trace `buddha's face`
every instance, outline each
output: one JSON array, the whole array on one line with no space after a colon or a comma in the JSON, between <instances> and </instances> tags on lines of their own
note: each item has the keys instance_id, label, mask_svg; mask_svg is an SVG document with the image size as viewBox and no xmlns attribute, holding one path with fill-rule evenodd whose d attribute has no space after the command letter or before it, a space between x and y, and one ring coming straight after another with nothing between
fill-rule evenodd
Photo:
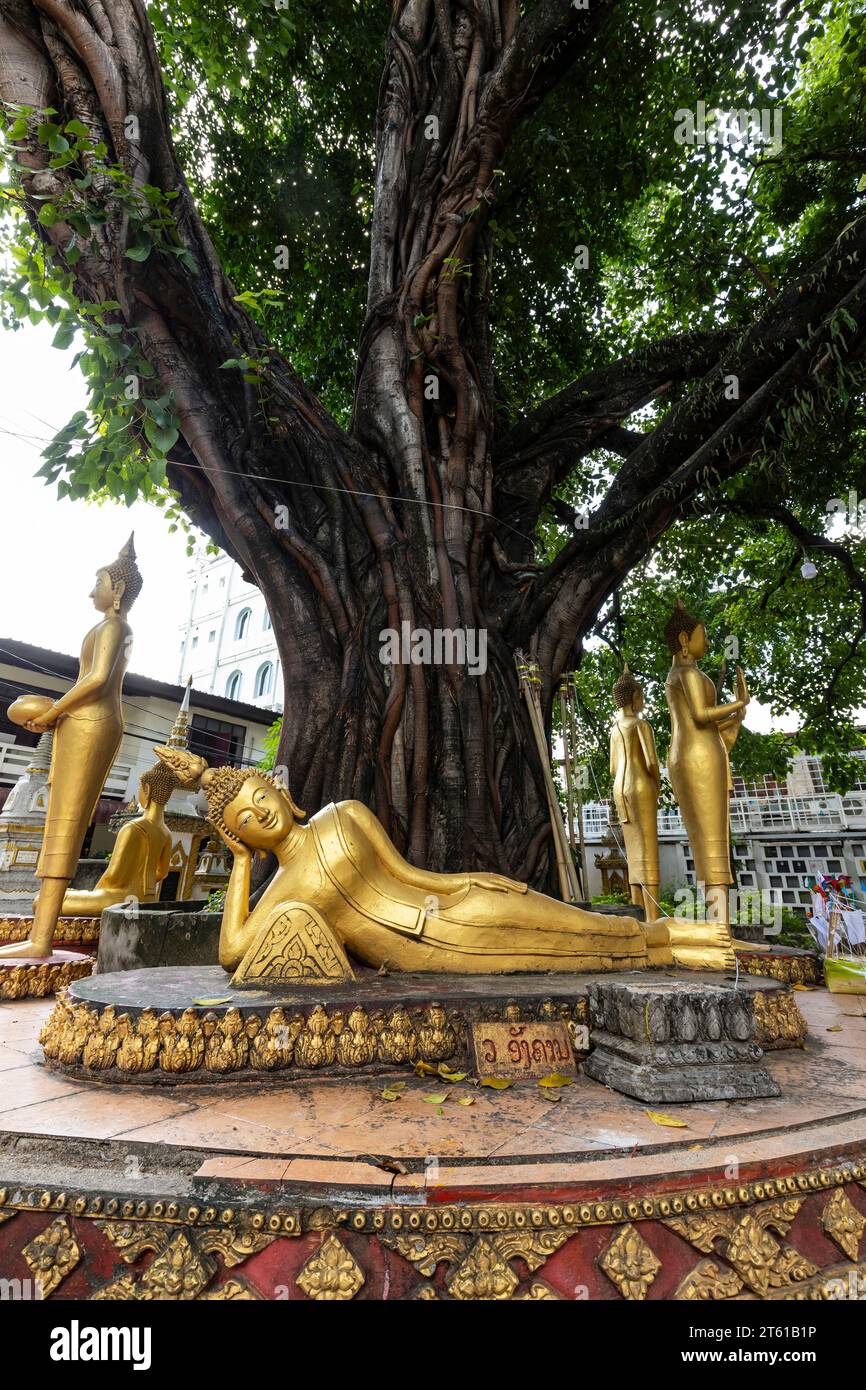
<instances>
[{"instance_id":1,"label":"buddha's face","mask_svg":"<svg viewBox=\"0 0 866 1390\"><path fill-rule=\"evenodd\" d=\"M707 633L704 624L699 623L689 636L684 631L679 634L680 650L683 656L689 655L698 662L705 655L708 648Z\"/></svg>"},{"instance_id":2,"label":"buddha's face","mask_svg":"<svg viewBox=\"0 0 866 1390\"><path fill-rule=\"evenodd\" d=\"M99 569L97 573L95 585L90 595L96 609L101 612L108 612L113 606L114 592L111 578L106 569Z\"/></svg>"},{"instance_id":3,"label":"buddha's face","mask_svg":"<svg viewBox=\"0 0 866 1390\"><path fill-rule=\"evenodd\" d=\"M632 707L635 713L637 714L643 711L645 703L642 690L638 689L635 692L632 702Z\"/></svg>"},{"instance_id":4,"label":"buddha's face","mask_svg":"<svg viewBox=\"0 0 866 1390\"><path fill-rule=\"evenodd\" d=\"M295 821L287 800L280 790L263 778L252 776L245 780L234 799L225 808L223 816L227 829L251 849L265 851L273 848L287 836Z\"/></svg>"},{"instance_id":5,"label":"buddha's face","mask_svg":"<svg viewBox=\"0 0 866 1390\"><path fill-rule=\"evenodd\" d=\"M689 649L690 653L696 660L700 660L706 653L708 649L707 631L703 623L699 623L691 635L689 642Z\"/></svg>"}]
</instances>

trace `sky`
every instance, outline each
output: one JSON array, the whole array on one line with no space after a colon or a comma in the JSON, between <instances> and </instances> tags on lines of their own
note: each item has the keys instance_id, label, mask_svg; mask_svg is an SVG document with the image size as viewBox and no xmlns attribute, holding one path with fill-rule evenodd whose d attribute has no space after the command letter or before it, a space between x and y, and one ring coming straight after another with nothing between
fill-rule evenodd
<instances>
[{"instance_id":1,"label":"sky","mask_svg":"<svg viewBox=\"0 0 866 1390\"><path fill-rule=\"evenodd\" d=\"M78 368L69 368L77 346L62 350L52 348L53 327L27 324L17 331L0 331L0 524L3 538L4 578L0 639L12 638L77 656L83 638L96 619L89 597L98 567L111 563L134 529L136 551L145 584L130 614L134 642L129 669L156 679L178 682L181 629L186 617L190 588L185 533L168 533L168 524L159 509L147 503L125 506L58 499L56 487L34 476L41 463L40 453L57 429L86 404L84 381Z\"/></svg>"}]
</instances>

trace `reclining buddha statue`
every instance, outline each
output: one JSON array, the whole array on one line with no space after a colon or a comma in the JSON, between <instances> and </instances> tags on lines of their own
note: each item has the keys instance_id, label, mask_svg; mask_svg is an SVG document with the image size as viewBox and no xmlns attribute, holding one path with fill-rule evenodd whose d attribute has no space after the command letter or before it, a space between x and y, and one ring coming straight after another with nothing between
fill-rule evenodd
<instances>
[{"instance_id":1,"label":"reclining buddha statue","mask_svg":"<svg viewBox=\"0 0 866 1390\"><path fill-rule=\"evenodd\" d=\"M410 972L485 973L622 970L647 966L645 932L634 918L590 913L529 889L524 884L493 873L437 873L407 863L394 846L376 816L361 802L352 800L326 806L307 821L286 788L258 769L209 768L203 759L185 750L157 747L156 752L186 786L202 786L207 800L209 818L235 857L225 898L219 950L220 964L242 984L279 978L309 981L339 980L353 974L348 956L371 967ZM255 906L250 910L250 877L253 855L272 852L279 866Z\"/></svg>"}]
</instances>

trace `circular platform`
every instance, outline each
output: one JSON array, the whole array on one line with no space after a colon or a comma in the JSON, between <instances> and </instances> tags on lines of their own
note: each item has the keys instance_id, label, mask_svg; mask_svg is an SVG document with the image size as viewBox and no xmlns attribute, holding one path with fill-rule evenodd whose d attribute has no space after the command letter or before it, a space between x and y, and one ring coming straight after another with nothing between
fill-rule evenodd
<instances>
[{"instance_id":1,"label":"circular platform","mask_svg":"<svg viewBox=\"0 0 866 1390\"><path fill-rule=\"evenodd\" d=\"M361 1067L354 1075L307 1075L266 1087L225 1076L215 1085L161 1091L156 1087L95 1085L79 1076L54 1074L38 1061L37 1034L52 1004L25 999L0 1012L0 1061L5 1109L0 1110L0 1276L38 1274L50 1299L609 1299L613 1300L842 1298L866 1259L866 1000L807 990L796 995L810 1024L806 1051L779 1051L765 1058L782 1094L750 1101L688 1103L660 1113L583 1077L551 1094L534 1080L500 1092L462 1081L407 1075L399 1086Z\"/></svg>"},{"instance_id":2,"label":"circular platform","mask_svg":"<svg viewBox=\"0 0 866 1390\"><path fill-rule=\"evenodd\" d=\"M577 1057L589 1051L588 996L590 982L604 978L590 973L498 976L382 975L364 970L357 979L326 986L295 985L266 990L235 989L220 967L172 967L97 975L76 981L59 1002L40 1035L46 1058L54 1068L93 1080L164 1085L221 1083L228 1073L238 1080L289 1079L324 1073L340 1075L411 1068L419 1061L458 1067L468 1062L470 1025L477 1022L566 1022ZM768 978L722 976L716 973L643 971L625 973L619 978L662 990L683 983L740 991L751 1003L758 1040L763 1047L801 1046L805 1027L788 986Z\"/></svg>"}]
</instances>

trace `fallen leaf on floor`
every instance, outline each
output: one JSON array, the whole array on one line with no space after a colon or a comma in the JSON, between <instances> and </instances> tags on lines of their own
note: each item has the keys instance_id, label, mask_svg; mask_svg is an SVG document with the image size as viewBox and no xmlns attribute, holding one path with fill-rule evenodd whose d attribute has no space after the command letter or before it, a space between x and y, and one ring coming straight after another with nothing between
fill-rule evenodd
<instances>
[{"instance_id":1,"label":"fallen leaf on floor","mask_svg":"<svg viewBox=\"0 0 866 1390\"><path fill-rule=\"evenodd\" d=\"M196 998L191 1001L193 1005L207 1007L225 1004L231 1002L231 996L216 998Z\"/></svg>"},{"instance_id":2,"label":"fallen leaf on floor","mask_svg":"<svg viewBox=\"0 0 866 1390\"><path fill-rule=\"evenodd\" d=\"M832 1032L839 1032L843 1031L842 1026L840 1025L836 1025L829 1027L827 1027L825 1031Z\"/></svg>"},{"instance_id":3,"label":"fallen leaf on floor","mask_svg":"<svg viewBox=\"0 0 866 1390\"><path fill-rule=\"evenodd\" d=\"M688 1151L694 1151L701 1150L704 1146L700 1143L696 1143L688 1146Z\"/></svg>"},{"instance_id":4,"label":"fallen leaf on floor","mask_svg":"<svg viewBox=\"0 0 866 1390\"><path fill-rule=\"evenodd\" d=\"M644 1113L656 1124L667 1127L687 1128L688 1126L686 1122L663 1113L648 1110Z\"/></svg>"},{"instance_id":5,"label":"fallen leaf on floor","mask_svg":"<svg viewBox=\"0 0 866 1390\"><path fill-rule=\"evenodd\" d=\"M557 1091L553 1090L546 1090L542 1093L544 1099L551 1102L560 1102L562 1098L561 1094Z\"/></svg>"},{"instance_id":6,"label":"fallen leaf on floor","mask_svg":"<svg viewBox=\"0 0 866 1390\"><path fill-rule=\"evenodd\" d=\"M555 1072L539 1079L538 1086L546 1088L557 1088L573 1085L573 1078L567 1075Z\"/></svg>"},{"instance_id":7,"label":"fallen leaf on floor","mask_svg":"<svg viewBox=\"0 0 866 1390\"><path fill-rule=\"evenodd\" d=\"M455 1072L450 1070L444 1063L440 1063L437 1069L438 1075L447 1081L452 1082L460 1082L467 1079L468 1072Z\"/></svg>"},{"instance_id":8,"label":"fallen leaf on floor","mask_svg":"<svg viewBox=\"0 0 866 1390\"><path fill-rule=\"evenodd\" d=\"M510 1079L494 1077L481 1078L481 1085L497 1090L503 1090L512 1087L514 1083Z\"/></svg>"},{"instance_id":9,"label":"fallen leaf on floor","mask_svg":"<svg viewBox=\"0 0 866 1390\"><path fill-rule=\"evenodd\" d=\"M457 1103L464 1106L469 1106L474 1104L476 1100L476 1097L464 1094L457 1097Z\"/></svg>"},{"instance_id":10,"label":"fallen leaf on floor","mask_svg":"<svg viewBox=\"0 0 866 1390\"><path fill-rule=\"evenodd\" d=\"M395 1087L385 1087L381 1093L381 1099L388 1101L396 1101L402 1098L402 1090Z\"/></svg>"},{"instance_id":11,"label":"fallen leaf on floor","mask_svg":"<svg viewBox=\"0 0 866 1390\"><path fill-rule=\"evenodd\" d=\"M798 982L793 984L792 988L796 991L813 992L817 986L808 985Z\"/></svg>"},{"instance_id":12,"label":"fallen leaf on floor","mask_svg":"<svg viewBox=\"0 0 866 1390\"><path fill-rule=\"evenodd\" d=\"M417 1060L414 1065L414 1070L417 1076L433 1075L437 1074L435 1067L422 1060Z\"/></svg>"},{"instance_id":13,"label":"fallen leaf on floor","mask_svg":"<svg viewBox=\"0 0 866 1390\"><path fill-rule=\"evenodd\" d=\"M422 1098L427 1102L432 1104L441 1105L449 1098L450 1091L445 1091L427 1095Z\"/></svg>"}]
</instances>

